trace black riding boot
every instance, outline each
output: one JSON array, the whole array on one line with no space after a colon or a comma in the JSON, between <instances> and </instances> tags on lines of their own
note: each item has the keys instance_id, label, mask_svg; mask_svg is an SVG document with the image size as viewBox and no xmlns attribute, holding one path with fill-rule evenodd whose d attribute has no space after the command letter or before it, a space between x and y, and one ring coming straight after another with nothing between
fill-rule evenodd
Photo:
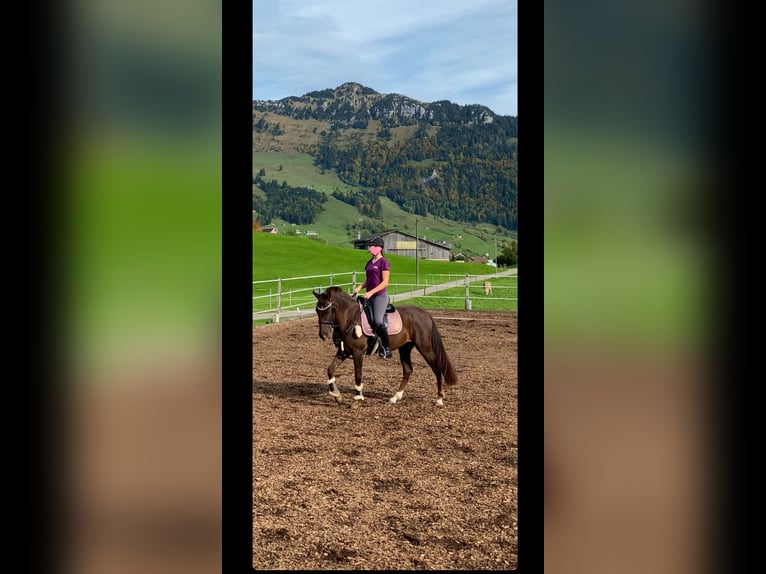
<instances>
[{"instance_id":1,"label":"black riding boot","mask_svg":"<svg viewBox=\"0 0 766 574\"><path fill-rule=\"evenodd\" d=\"M367 349L365 353L367 355L371 355L375 353L378 349L380 345L380 340L375 327L373 330L375 334L372 336L368 337L368 344Z\"/></svg>"},{"instance_id":2,"label":"black riding boot","mask_svg":"<svg viewBox=\"0 0 766 574\"><path fill-rule=\"evenodd\" d=\"M377 333L379 337L381 342L381 346L379 350L379 355L381 358L388 359L392 358L387 330L387 326L383 325L377 327Z\"/></svg>"}]
</instances>

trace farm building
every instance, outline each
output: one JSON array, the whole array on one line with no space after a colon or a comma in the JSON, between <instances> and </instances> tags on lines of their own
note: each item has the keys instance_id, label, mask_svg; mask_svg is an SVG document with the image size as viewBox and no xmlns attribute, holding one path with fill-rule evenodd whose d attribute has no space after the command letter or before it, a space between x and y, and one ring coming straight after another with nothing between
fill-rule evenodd
<instances>
[{"instance_id":1,"label":"farm building","mask_svg":"<svg viewBox=\"0 0 766 574\"><path fill-rule=\"evenodd\" d=\"M468 256L466 257L465 258L465 262L487 264L489 259L485 256Z\"/></svg>"},{"instance_id":2,"label":"farm building","mask_svg":"<svg viewBox=\"0 0 766 574\"><path fill-rule=\"evenodd\" d=\"M418 239L413 235L397 230L392 230L381 233L377 235L383 238L384 244L384 253L414 257L416 256L416 243L417 245L419 259L441 260L448 261L450 257L451 245L447 243L439 241L437 242L424 239ZM364 240L358 239L353 241L354 248L359 249L367 249L369 238Z\"/></svg>"},{"instance_id":3,"label":"farm building","mask_svg":"<svg viewBox=\"0 0 766 574\"><path fill-rule=\"evenodd\" d=\"M265 226L262 228L262 232L274 234L278 233L278 229L275 226L271 225L267 225L269 226Z\"/></svg>"}]
</instances>

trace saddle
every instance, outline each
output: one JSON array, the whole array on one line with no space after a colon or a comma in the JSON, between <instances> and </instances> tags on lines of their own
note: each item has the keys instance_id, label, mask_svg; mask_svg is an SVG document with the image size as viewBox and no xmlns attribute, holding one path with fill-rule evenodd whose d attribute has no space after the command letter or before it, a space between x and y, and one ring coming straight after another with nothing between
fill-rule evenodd
<instances>
[{"instance_id":1,"label":"saddle","mask_svg":"<svg viewBox=\"0 0 766 574\"><path fill-rule=\"evenodd\" d=\"M387 326L387 331L389 335L395 335L402 331L402 320L399 313L391 303L386 306L384 321ZM374 335L371 325L372 323L372 310L364 298L360 298L359 304L361 313L362 332L369 337Z\"/></svg>"}]
</instances>

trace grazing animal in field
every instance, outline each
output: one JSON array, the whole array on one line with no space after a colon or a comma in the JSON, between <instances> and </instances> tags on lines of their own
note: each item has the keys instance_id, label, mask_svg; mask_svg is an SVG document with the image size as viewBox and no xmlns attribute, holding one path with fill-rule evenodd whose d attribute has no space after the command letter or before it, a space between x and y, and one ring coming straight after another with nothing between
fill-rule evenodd
<instances>
[{"instance_id":1,"label":"grazing animal in field","mask_svg":"<svg viewBox=\"0 0 766 574\"><path fill-rule=\"evenodd\" d=\"M339 404L341 400L334 374L336 367L347 358L353 357L355 373L355 394L352 408L356 408L363 399L362 366L368 343L367 338L362 331L361 305L336 285L323 292L313 291L317 301L316 311L319 323L319 337L324 340L331 336L338 351L327 369L329 393ZM396 333L388 332L391 351L398 349L403 371L403 377L396 393L388 401L393 404L401 400L413 369L411 361L411 351L415 347L424 358L436 376L437 388L436 405L443 406L444 391L443 385L451 386L457 383L457 377L446 353L441 336L431 315L421 308L410 305L397 306L401 319L401 330Z\"/></svg>"},{"instance_id":2,"label":"grazing animal in field","mask_svg":"<svg viewBox=\"0 0 766 574\"><path fill-rule=\"evenodd\" d=\"M485 281L484 284L484 291L485 295L489 295L492 294L492 285L490 281Z\"/></svg>"}]
</instances>

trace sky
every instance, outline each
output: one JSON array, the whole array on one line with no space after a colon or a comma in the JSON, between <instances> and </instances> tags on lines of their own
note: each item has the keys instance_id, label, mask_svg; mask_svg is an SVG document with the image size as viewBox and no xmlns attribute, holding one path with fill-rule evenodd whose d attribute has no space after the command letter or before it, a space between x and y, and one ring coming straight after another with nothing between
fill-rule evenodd
<instances>
[{"instance_id":1,"label":"sky","mask_svg":"<svg viewBox=\"0 0 766 574\"><path fill-rule=\"evenodd\" d=\"M479 104L489 107L495 114L517 116L517 0L441 0L437 2L419 2L411 0L253 0L253 100L277 100L290 96L301 96L309 92L335 88L346 82L356 82L383 94L396 93L425 103L447 100L460 105Z\"/></svg>"}]
</instances>

